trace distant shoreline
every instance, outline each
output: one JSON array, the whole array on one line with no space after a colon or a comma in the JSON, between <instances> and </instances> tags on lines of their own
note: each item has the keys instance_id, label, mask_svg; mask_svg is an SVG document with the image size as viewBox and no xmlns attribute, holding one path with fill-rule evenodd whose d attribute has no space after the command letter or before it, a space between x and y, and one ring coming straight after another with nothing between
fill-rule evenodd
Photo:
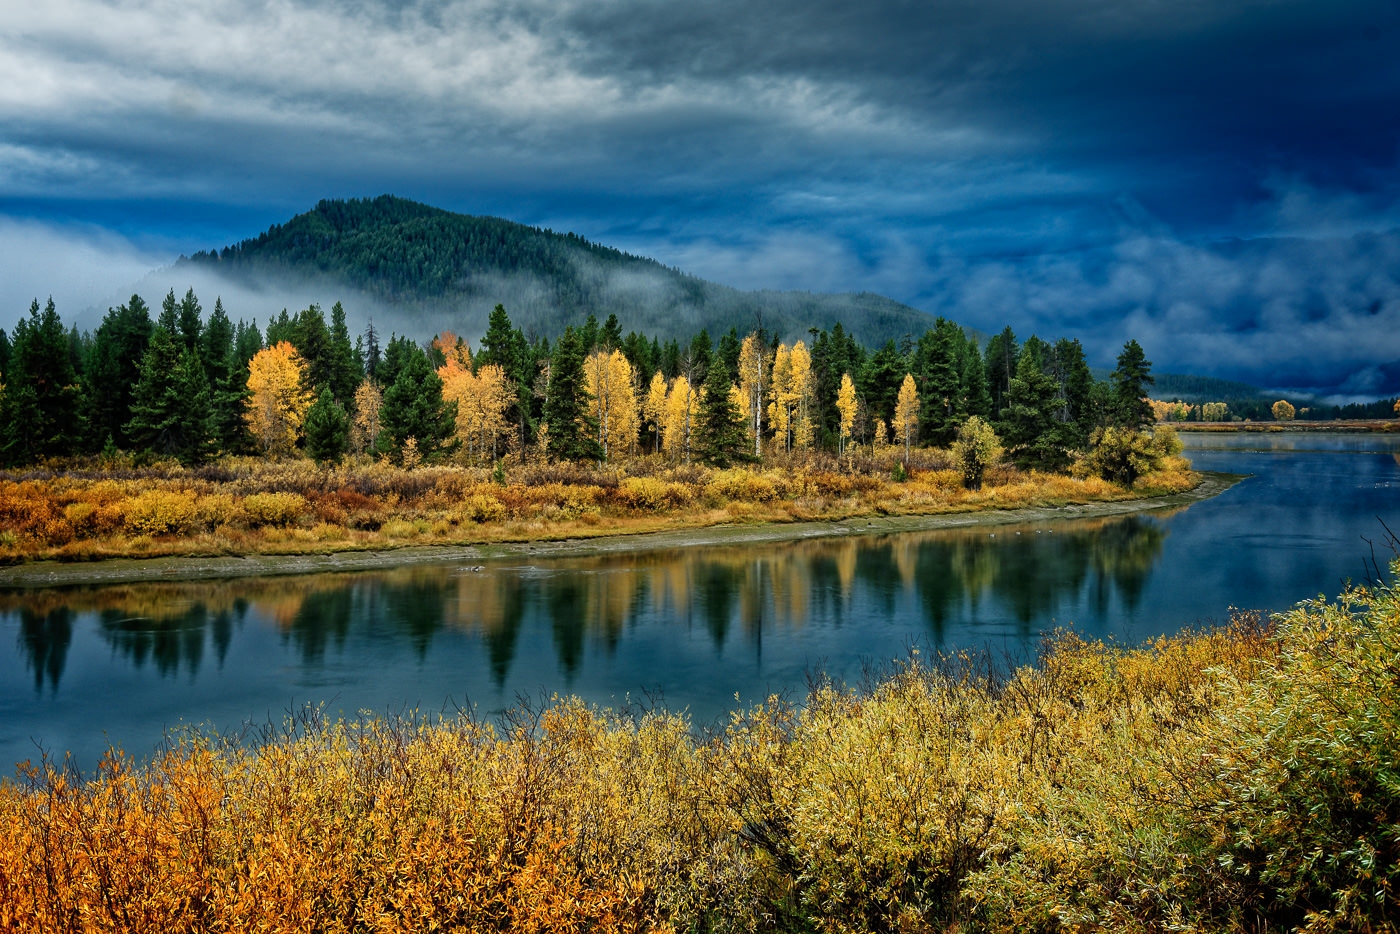
<instances>
[{"instance_id":1,"label":"distant shoreline","mask_svg":"<svg viewBox=\"0 0 1400 934\"><path fill-rule=\"evenodd\" d=\"M1179 432L1212 433L1217 432L1322 432L1383 433L1400 432L1400 419L1378 420L1313 421L1308 420L1247 422L1174 422L1162 423Z\"/></svg>"},{"instance_id":2,"label":"distant shoreline","mask_svg":"<svg viewBox=\"0 0 1400 934\"><path fill-rule=\"evenodd\" d=\"M993 509L925 515L873 516L825 521L712 526L596 538L454 546L407 546L403 548L312 554L193 557L115 558L85 563L42 561L0 568L0 591L149 582L214 580L251 577L382 570L414 565L455 562L477 562L510 557L570 557L738 544L747 545L810 539L1120 516L1188 505L1222 493L1245 477L1232 474L1200 472L1201 482L1189 491L1141 499L1012 509Z\"/></svg>"}]
</instances>

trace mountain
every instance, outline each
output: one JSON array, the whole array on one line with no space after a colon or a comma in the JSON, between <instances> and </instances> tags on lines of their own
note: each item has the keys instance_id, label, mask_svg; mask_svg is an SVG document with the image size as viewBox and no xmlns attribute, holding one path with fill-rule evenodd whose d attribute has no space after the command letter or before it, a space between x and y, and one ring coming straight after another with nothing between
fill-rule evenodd
<instances>
[{"instance_id":1,"label":"mountain","mask_svg":"<svg viewBox=\"0 0 1400 934\"><path fill-rule=\"evenodd\" d=\"M561 234L497 218L463 215L387 195L372 199L328 200L257 237L217 251L201 252L179 261L246 285L289 283L323 289L329 301L341 296L337 289L353 289L426 331L446 326L466 336L483 334L490 309L500 302L524 331L554 337L568 324L581 324L591 312L601 321L615 312L624 331L684 340L706 327L715 338L732 326L744 334L758 323L787 339L804 337L810 327L829 328L839 321L867 347L923 332L934 324L931 315L878 295L737 290L692 276L652 260L593 243L572 233Z\"/></svg>"}]
</instances>

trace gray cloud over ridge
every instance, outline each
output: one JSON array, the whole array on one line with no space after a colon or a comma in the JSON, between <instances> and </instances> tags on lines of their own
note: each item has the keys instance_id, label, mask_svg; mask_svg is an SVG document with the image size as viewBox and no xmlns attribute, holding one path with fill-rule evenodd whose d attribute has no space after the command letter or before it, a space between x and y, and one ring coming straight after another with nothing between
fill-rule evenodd
<instances>
[{"instance_id":1,"label":"gray cloud over ridge","mask_svg":"<svg viewBox=\"0 0 1400 934\"><path fill-rule=\"evenodd\" d=\"M1390 0L1252 0L1163 4L1134 0L944 0L940 2L565 0L258 0L55 0L8 10L0 25L0 217L1 298L45 265L4 248L20 225L32 222L93 245L101 228L129 233L148 227L184 252L237 240L322 198L392 192L469 213L490 213L580 233L737 286L877 291L988 330L1008 321L1020 332L1070 333L1107 345L1132 329L1169 366L1297 386L1369 386L1377 392L1400 392L1388 337L1369 330L1392 324L1397 259L1384 232L1400 228L1400 4ZM1261 241L1256 249L1213 247L1232 238Z\"/></svg>"}]
</instances>

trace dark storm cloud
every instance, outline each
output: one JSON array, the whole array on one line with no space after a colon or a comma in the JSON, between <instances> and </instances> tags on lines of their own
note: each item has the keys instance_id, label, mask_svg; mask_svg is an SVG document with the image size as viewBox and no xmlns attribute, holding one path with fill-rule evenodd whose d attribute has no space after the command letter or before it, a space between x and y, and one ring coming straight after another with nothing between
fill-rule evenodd
<instances>
[{"instance_id":1,"label":"dark storm cloud","mask_svg":"<svg viewBox=\"0 0 1400 934\"><path fill-rule=\"evenodd\" d=\"M1010 320L1021 332L1071 329L1106 346L1135 326L1175 368L1245 375L1276 385L1370 384L1378 393L1400 390L1383 342L1362 340L1364 322L1387 322L1398 259L1391 251L1359 248L1353 236L1398 227L1395 183L1400 116L1400 4L1392 0L1160 3L1110 0L960 0L956 2L459 0L411 3L183 0L57 0L8 13L0 27L0 212L42 223L89 204L76 219L131 232L111 218L179 201L208 205L209 219L169 222L158 232L196 250L236 239L325 197L398 193L451 208L570 229L738 286L875 290L986 329ZM1286 276L1267 274L1281 237L1294 237ZM1266 237L1270 245L1252 252L1212 247L1220 239ZM1312 328L1329 350L1304 355L1298 338ZM1358 340L1350 356L1334 334Z\"/></svg>"}]
</instances>

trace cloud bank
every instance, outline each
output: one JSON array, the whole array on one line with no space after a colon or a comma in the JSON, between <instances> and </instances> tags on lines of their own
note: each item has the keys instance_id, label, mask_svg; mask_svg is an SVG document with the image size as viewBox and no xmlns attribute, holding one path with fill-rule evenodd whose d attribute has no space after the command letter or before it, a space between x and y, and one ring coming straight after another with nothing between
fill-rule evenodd
<instances>
[{"instance_id":1,"label":"cloud bank","mask_svg":"<svg viewBox=\"0 0 1400 934\"><path fill-rule=\"evenodd\" d=\"M1167 5L1139 0L882 0L857 6L843 0L695 0L257 0L57 0L8 10L0 25L0 212L11 229L27 223L84 228L78 243L102 243L100 228L133 238L152 232L185 253L236 241L325 198L394 193L468 213L488 213L586 235L741 287L874 290L986 328L1008 319L1026 331L1141 329L1139 338L1164 342L1158 356L1192 369L1398 389L1382 341L1363 339L1390 314L1390 251L1354 240L1400 228L1400 6L1392 0L1193 0ZM56 257L30 264L24 252L0 257L0 270L18 292L68 289L30 285L30 268L80 280ZM1274 244L1251 253L1215 246L1236 239Z\"/></svg>"}]
</instances>

